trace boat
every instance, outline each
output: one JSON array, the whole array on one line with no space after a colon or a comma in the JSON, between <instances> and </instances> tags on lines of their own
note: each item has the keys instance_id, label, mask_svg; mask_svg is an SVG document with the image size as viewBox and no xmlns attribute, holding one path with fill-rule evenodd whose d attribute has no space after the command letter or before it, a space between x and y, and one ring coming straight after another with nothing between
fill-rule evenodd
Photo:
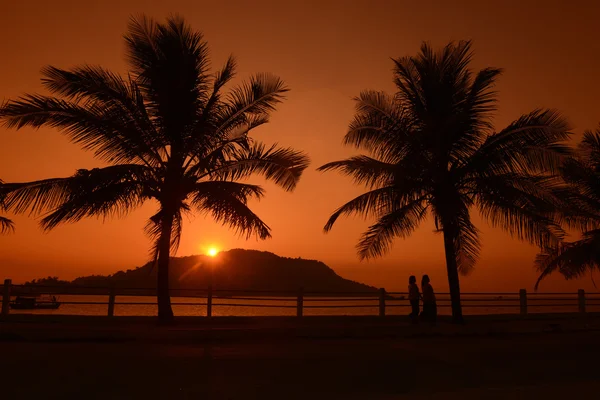
<instances>
[{"instance_id":1,"label":"boat","mask_svg":"<svg viewBox=\"0 0 600 400\"><path fill-rule=\"evenodd\" d=\"M22 310L45 309L58 309L61 303L57 301L57 297L53 296L45 298L37 296L17 296L15 300L10 303L10 309Z\"/></svg>"}]
</instances>

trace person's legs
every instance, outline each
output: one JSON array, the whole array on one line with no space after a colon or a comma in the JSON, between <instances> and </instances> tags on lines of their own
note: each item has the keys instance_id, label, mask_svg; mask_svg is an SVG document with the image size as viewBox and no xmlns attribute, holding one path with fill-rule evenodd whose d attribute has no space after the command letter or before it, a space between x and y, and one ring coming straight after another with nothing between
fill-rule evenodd
<instances>
[{"instance_id":1,"label":"person's legs","mask_svg":"<svg viewBox=\"0 0 600 400\"><path fill-rule=\"evenodd\" d=\"M419 301L418 299L416 300L411 300L410 304L411 302L412 311L410 315L411 318L413 323L417 323L418 322L419 312Z\"/></svg>"},{"instance_id":2,"label":"person's legs","mask_svg":"<svg viewBox=\"0 0 600 400\"><path fill-rule=\"evenodd\" d=\"M436 325L437 319L437 306L435 303L431 305L430 318L431 323L432 325Z\"/></svg>"},{"instance_id":3,"label":"person's legs","mask_svg":"<svg viewBox=\"0 0 600 400\"><path fill-rule=\"evenodd\" d=\"M426 302L425 304L424 302L422 311L420 315L420 319L424 321L428 321L430 317L429 312L430 314L429 306Z\"/></svg>"}]
</instances>

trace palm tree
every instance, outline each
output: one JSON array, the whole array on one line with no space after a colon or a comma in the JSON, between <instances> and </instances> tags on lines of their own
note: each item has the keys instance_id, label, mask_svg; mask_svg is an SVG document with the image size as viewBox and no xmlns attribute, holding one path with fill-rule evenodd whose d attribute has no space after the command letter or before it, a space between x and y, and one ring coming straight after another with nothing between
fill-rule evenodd
<instances>
[{"instance_id":1,"label":"palm tree","mask_svg":"<svg viewBox=\"0 0 600 400\"><path fill-rule=\"evenodd\" d=\"M5 234L14 231L14 225L13 221L5 217L1 216L0 217L0 234ZM0 210L3 210L5 207L3 199L0 196ZM2 186L3 182L4 181L0 180L0 187Z\"/></svg>"},{"instance_id":2,"label":"palm tree","mask_svg":"<svg viewBox=\"0 0 600 400\"><path fill-rule=\"evenodd\" d=\"M270 237L270 228L247 207L250 198L260 199L265 193L260 186L240 182L256 172L289 191L294 189L309 161L304 154L289 148L268 147L249 138L249 131L268 122L270 114L288 89L280 79L268 74L258 74L223 94L223 88L235 76L236 62L231 56L220 71L210 75L208 49L201 33L192 30L181 18L173 17L162 24L144 16L130 21L125 39L130 73L123 77L100 67L87 65L67 70L51 67L43 69L43 85L57 97L32 94L5 103L0 109L0 118L7 127L56 127L75 143L90 151L109 166L87 170L78 170L73 176L5 185L6 206L16 212L46 212L40 224L46 230L90 216L105 218L124 215L151 199L158 203L158 211L149 220L145 230L154 240L153 256L158 265L157 295L159 319L164 322L173 319L169 294L168 270L170 253L176 249L181 236L183 214L189 212L207 213L245 237L255 235L262 240Z\"/></svg>"},{"instance_id":3,"label":"palm tree","mask_svg":"<svg viewBox=\"0 0 600 400\"><path fill-rule=\"evenodd\" d=\"M535 287L537 291L542 280L553 272L558 271L567 279L582 277L587 271L592 272L600 267L600 127L595 132L586 131L577 153L566 161L561 171L563 179L572 187L576 196L571 198L569 202L571 206L567 209L566 217L574 225L582 230L582 238L578 241L562 243L556 246L546 248L536 257L536 262L540 275Z\"/></svg>"},{"instance_id":4,"label":"palm tree","mask_svg":"<svg viewBox=\"0 0 600 400\"><path fill-rule=\"evenodd\" d=\"M495 81L501 73L500 69L488 68L475 72L468 68L473 54L470 41L460 41L435 52L428 44L423 44L418 55L394 60L394 81L398 91L394 96L378 91L363 91L356 100L356 113L343 142L370 153L322 165L320 171L338 170L354 179L354 183L367 185L368 191L338 208L326 223L324 230L328 232L341 215L359 214L376 220L362 236L357 246L360 260L383 255L390 247L395 237L408 237L431 213L437 229L443 233L448 279L451 296L453 321L463 321L460 298L459 273L466 274L474 266L480 250L479 232L472 222L470 212L474 206L494 226L499 226L518 238L540 245L558 242L563 232L551 216L561 201L556 193L558 187L553 176L569 148L560 143L569 137L568 124L560 114L551 110L536 110L521 117L499 132L494 131L490 120L496 108Z\"/></svg>"}]
</instances>

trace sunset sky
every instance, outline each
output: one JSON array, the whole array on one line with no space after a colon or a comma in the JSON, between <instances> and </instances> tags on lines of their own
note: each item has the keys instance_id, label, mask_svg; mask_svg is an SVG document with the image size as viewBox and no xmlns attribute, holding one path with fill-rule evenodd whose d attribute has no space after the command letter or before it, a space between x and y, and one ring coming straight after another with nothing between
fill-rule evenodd
<instances>
[{"instance_id":1,"label":"sunset sky","mask_svg":"<svg viewBox=\"0 0 600 400\"><path fill-rule=\"evenodd\" d=\"M320 259L345 277L390 290L405 290L408 275L428 273L436 290L447 290L441 234L434 234L431 219L408 240L397 239L393 251L377 261L359 263L354 246L369 221L342 218L328 235L321 230L332 210L363 191L340 174L315 172L318 166L356 153L340 144L354 111L352 98L364 89L393 91L390 57L416 54L422 41L428 41L438 48L451 40L474 39L474 68L499 67L506 69L499 81L500 103L495 125L499 130L523 113L539 107L557 108L568 116L577 134L600 123L600 27L598 23L600 5L587 1L522 1L442 1L201 1L106 0L102 1L23 1L3 1L0 11L0 101L41 90L40 69L48 64L66 68L81 64L98 64L120 73L126 73L123 36L130 15L143 13L161 20L173 12L184 16L194 29L202 31L209 43L214 67L219 68L230 54L237 56L240 79L254 72L274 72L292 88L270 123L254 131L255 137L269 144L274 142L306 151L313 160L294 194L266 183L267 197L251 207L272 229L273 238L264 242L237 238L225 228L200 215L186 222L178 256L205 253L211 245L220 249L249 248L270 251L283 256ZM15 282L51 275L67 279L89 274L106 274L140 265L148 261L150 242L142 231L147 218L155 212L156 204L149 203L126 218L105 221L90 219L43 234L32 217L7 215L16 220L16 234L0 237L0 278L11 277ZM70 175L78 168L90 168L103 165L53 129L0 130L0 179L11 182ZM474 218L482 232L483 254L474 272L462 279L463 292L532 289L537 277L532 264L537 250ZM589 278L569 283L555 275L542 284L542 291L596 290Z\"/></svg>"}]
</instances>

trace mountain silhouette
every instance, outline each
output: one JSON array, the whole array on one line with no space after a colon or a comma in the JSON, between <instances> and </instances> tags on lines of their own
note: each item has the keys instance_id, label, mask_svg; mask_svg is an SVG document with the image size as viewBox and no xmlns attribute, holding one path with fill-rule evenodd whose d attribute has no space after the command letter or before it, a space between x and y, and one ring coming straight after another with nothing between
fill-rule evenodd
<instances>
[{"instance_id":1,"label":"mountain silhouette","mask_svg":"<svg viewBox=\"0 0 600 400\"><path fill-rule=\"evenodd\" d=\"M296 292L301 288L306 292L355 292L374 293L377 289L370 286L343 278L324 263L316 260L282 257L269 252L240 249L234 249L220 253L215 257L200 255L170 258L170 280L172 290L206 290L210 284L216 290L235 290ZM133 270L121 271L108 276L94 275L76 278L71 282L62 281L51 277L28 282L26 285L62 286L66 285L72 288L89 287L107 288L112 286L118 289L131 288L155 288L157 270L150 262Z\"/></svg>"}]
</instances>

